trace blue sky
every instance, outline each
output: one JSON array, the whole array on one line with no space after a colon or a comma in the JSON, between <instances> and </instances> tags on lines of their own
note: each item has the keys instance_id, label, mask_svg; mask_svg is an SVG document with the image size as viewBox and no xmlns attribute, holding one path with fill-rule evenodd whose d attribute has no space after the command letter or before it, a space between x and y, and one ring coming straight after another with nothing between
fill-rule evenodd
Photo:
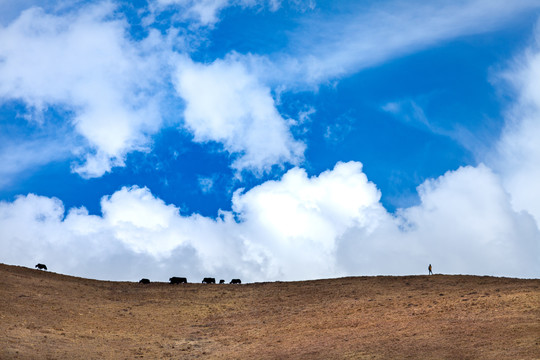
<instances>
[{"instance_id":1,"label":"blue sky","mask_svg":"<svg viewBox=\"0 0 540 360\"><path fill-rule=\"evenodd\" d=\"M248 281L305 279L351 275L424 273L429 262L437 272L532 277L540 276L540 191L535 179L540 175L540 107L538 31L540 1L524 1L514 4L496 0L444 1L301 1L259 0L27 1L0 1L0 144L0 246L0 262L29 266L41 261L58 272L103 279L136 280L143 276L165 281L171 275L188 276L242 277Z\"/></svg>"}]
</instances>

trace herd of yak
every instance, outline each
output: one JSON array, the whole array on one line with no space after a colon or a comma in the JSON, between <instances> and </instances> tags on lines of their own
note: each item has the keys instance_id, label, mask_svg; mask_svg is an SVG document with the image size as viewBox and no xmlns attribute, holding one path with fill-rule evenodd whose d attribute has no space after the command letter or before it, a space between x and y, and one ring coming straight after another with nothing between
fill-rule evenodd
<instances>
[{"instance_id":1,"label":"herd of yak","mask_svg":"<svg viewBox=\"0 0 540 360\"><path fill-rule=\"evenodd\" d=\"M170 284L180 284L187 283L187 278L183 277L172 277L168 280ZM202 281L202 283L207 284L215 284L216 282L215 278L205 277ZM34 267L41 270L47 270L47 266L44 264L39 263ZM150 280L146 278L144 278L139 281L139 283L144 284L150 284ZM241 284L241 280L239 279L232 279L230 283L231 284ZM224 284L226 280L220 280L219 284Z\"/></svg>"},{"instance_id":2,"label":"herd of yak","mask_svg":"<svg viewBox=\"0 0 540 360\"><path fill-rule=\"evenodd\" d=\"M169 280L170 284L180 284L187 283L187 278L183 277L171 277ZM216 282L215 278L205 277L202 281L202 283L207 284L215 284ZM231 284L241 284L241 280L239 279L232 279L230 283ZM150 279L141 279L138 283L148 284L150 283ZM219 284L224 284L226 280L221 280L220 279Z\"/></svg>"}]
</instances>

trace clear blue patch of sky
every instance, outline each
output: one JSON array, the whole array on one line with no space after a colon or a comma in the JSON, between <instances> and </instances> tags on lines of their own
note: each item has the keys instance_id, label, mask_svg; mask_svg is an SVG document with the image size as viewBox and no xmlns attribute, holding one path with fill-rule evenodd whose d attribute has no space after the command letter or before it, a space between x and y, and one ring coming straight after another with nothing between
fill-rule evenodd
<instances>
[{"instance_id":1,"label":"clear blue patch of sky","mask_svg":"<svg viewBox=\"0 0 540 360\"><path fill-rule=\"evenodd\" d=\"M290 33L298 26L298 10L284 3L281 8L275 11L271 11L267 8L253 8L229 7L221 12L221 21L215 25L215 29L208 35L208 45L195 55L195 60L209 62L218 58L222 58L230 52L235 51L242 54L253 54L266 55L280 52L288 45Z\"/></svg>"}]
</instances>

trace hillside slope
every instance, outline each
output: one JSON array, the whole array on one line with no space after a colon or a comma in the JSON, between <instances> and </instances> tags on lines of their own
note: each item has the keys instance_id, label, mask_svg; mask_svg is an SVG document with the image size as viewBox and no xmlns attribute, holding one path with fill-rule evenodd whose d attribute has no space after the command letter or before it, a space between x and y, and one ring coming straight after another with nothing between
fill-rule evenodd
<instances>
[{"instance_id":1,"label":"hillside slope","mask_svg":"<svg viewBox=\"0 0 540 360\"><path fill-rule=\"evenodd\" d=\"M463 276L360 277L298 282L281 282L240 285L205 285L199 284L171 285L163 283L142 284L125 282L106 282L66 276L38 270L0 264L0 359L29 359L44 358L59 359L208 358L239 359L255 358L342 359L434 358L445 359L540 359L540 280Z\"/></svg>"}]
</instances>

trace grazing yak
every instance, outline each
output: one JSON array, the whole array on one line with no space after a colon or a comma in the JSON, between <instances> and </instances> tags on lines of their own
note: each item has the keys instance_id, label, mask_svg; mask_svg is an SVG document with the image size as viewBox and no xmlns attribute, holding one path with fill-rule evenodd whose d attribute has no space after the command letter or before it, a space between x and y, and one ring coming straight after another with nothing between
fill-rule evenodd
<instances>
[{"instance_id":1,"label":"grazing yak","mask_svg":"<svg viewBox=\"0 0 540 360\"><path fill-rule=\"evenodd\" d=\"M241 280L239 279L232 279L230 283L231 284L241 284Z\"/></svg>"},{"instance_id":2,"label":"grazing yak","mask_svg":"<svg viewBox=\"0 0 540 360\"><path fill-rule=\"evenodd\" d=\"M172 284L178 284L187 283L187 278L183 277L172 277L169 280L171 285Z\"/></svg>"},{"instance_id":3,"label":"grazing yak","mask_svg":"<svg viewBox=\"0 0 540 360\"><path fill-rule=\"evenodd\" d=\"M44 264L39 263L35 265L35 268L42 270L47 270L47 266Z\"/></svg>"},{"instance_id":4,"label":"grazing yak","mask_svg":"<svg viewBox=\"0 0 540 360\"><path fill-rule=\"evenodd\" d=\"M225 284L225 280L221 279L219 282L219 284Z\"/></svg>"},{"instance_id":5,"label":"grazing yak","mask_svg":"<svg viewBox=\"0 0 540 360\"><path fill-rule=\"evenodd\" d=\"M214 284L216 283L215 278L214 278L207 277L202 280L202 283L209 284Z\"/></svg>"},{"instance_id":6,"label":"grazing yak","mask_svg":"<svg viewBox=\"0 0 540 360\"><path fill-rule=\"evenodd\" d=\"M144 284L150 284L150 280L146 278L144 278L140 280L139 283Z\"/></svg>"}]
</instances>

